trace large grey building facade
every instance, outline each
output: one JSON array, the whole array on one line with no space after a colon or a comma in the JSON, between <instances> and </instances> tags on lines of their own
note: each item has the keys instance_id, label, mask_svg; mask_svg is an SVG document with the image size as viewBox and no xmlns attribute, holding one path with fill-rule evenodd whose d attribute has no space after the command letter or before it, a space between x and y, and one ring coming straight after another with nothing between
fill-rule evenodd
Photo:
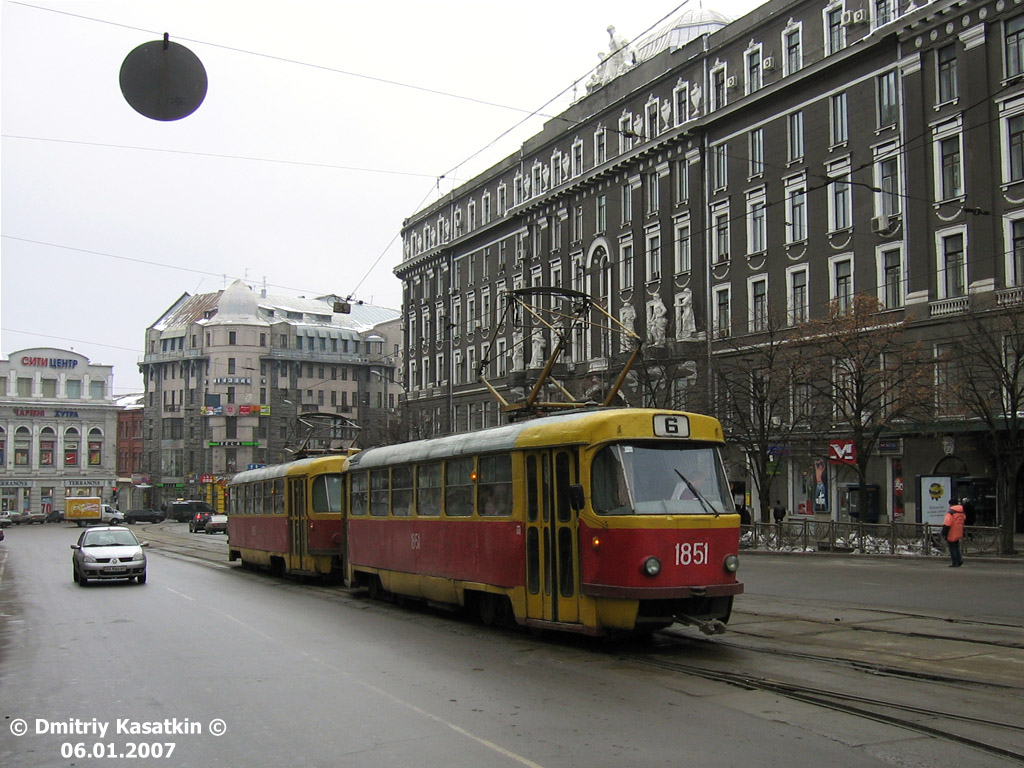
<instances>
[{"instance_id":1,"label":"large grey building facade","mask_svg":"<svg viewBox=\"0 0 1024 768\"><path fill-rule=\"evenodd\" d=\"M297 419L303 414L327 414L352 424L351 440L366 421L377 432L360 436L362 440L383 441L388 425L397 418L400 362L397 311L327 295L315 298L266 295L239 281L216 293L181 296L146 332L146 353L140 365L144 380L143 431L144 446L143 469L151 487L147 503L157 506L175 498L200 498L220 504L226 482L235 472L291 459L303 436Z\"/></svg>"},{"instance_id":2,"label":"large grey building facade","mask_svg":"<svg viewBox=\"0 0 1024 768\"><path fill-rule=\"evenodd\" d=\"M876 444L869 468L880 520L920 514L919 478L944 473L963 480L957 491L990 498L995 471L968 417L944 409L944 346L979 310L1015 314L1024 289L1024 14L1014 2L796 2L773 0L735 22L709 11L689 11L658 32L625 48L616 38L581 98L506 159L404 222L404 259L395 272L404 282L407 406L425 433L457 432L501 421L501 408L475 376L479 368L505 393L517 386L516 368L536 370L553 337L531 345L511 327L491 339L509 289L563 285L586 293L647 340L644 360L624 393L631 404L715 410L714 368L743 346L763 344L772 324L795 329L859 295L874 297L881 317L908 321L908 341L933 358L934 411L925 426L895 428ZM789 510L838 518L849 513L848 488L856 479L841 459L843 424L832 424L832 437L779 438L777 490ZM625 358L617 338L596 325L567 340L557 373L578 393L607 382ZM732 476L746 476L743 457L733 461Z\"/></svg>"}]
</instances>

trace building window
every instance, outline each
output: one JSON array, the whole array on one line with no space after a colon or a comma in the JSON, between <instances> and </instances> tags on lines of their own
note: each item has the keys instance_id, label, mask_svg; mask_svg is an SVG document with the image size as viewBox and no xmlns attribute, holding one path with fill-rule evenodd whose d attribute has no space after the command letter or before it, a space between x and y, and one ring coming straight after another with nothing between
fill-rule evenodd
<instances>
[{"instance_id":1,"label":"building window","mask_svg":"<svg viewBox=\"0 0 1024 768\"><path fill-rule=\"evenodd\" d=\"M851 310L854 290L853 285L852 259L846 256L830 258L831 274L831 300L836 303L839 312L845 312Z\"/></svg>"},{"instance_id":2,"label":"building window","mask_svg":"<svg viewBox=\"0 0 1024 768\"><path fill-rule=\"evenodd\" d=\"M633 203L632 187L628 181L621 187L621 201L622 221L623 225L632 221L632 201Z\"/></svg>"},{"instance_id":3,"label":"building window","mask_svg":"<svg viewBox=\"0 0 1024 768\"><path fill-rule=\"evenodd\" d=\"M689 198L689 162L684 158L674 162L674 180L675 204L686 202Z\"/></svg>"},{"instance_id":4,"label":"building window","mask_svg":"<svg viewBox=\"0 0 1024 768\"><path fill-rule=\"evenodd\" d=\"M754 177L762 175L764 171L764 138L763 129L758 128L749 132L748 137L749 176Z\"/></svg>"},{"instance_id":5,"label":"building window","mask_svg":"<svg viewBox=\"0 0 1024 768\"><path fill-rule=\"evenodd\" d=\"M966 259L964 233L961 231L948 234L939 234L939 244L940 298L951 298L964 296L966 283Z\"/></svg>"},{"instance_id":6,"label":"building window","mask_svg":"<svg viewBox=\"0 0 1024 768\"><path fill-rule=\"evenodd\" d=\"M766 276L751 278L748 282L749 320L749 331L754 332L766 331L768 327L768 281Z\"/></svg>"},{"instance_id":7,"label":"building window","mask_svg":"<svg viewBox=\"0 0 1024 768\"><path fill-rule=\"evenodd\" d=\"M65 431L64 440L64 466L79 466L80 435L77 429L73 428L69 428Z\"/></svg>"},{"instance_id":8,"label":"building window","mask_svg":"<svg viewBox=\"0 0 1024 768\"><path fill-rule=\"evenodd\" d=\"M596 200L596 232L603 233L607 231L607 199L606 195L599 195Z\"/></svg>"},{"instance_id":9,"label":"building window","mask_svg":"<svg viewBox=\"0 0 1024 768\"><path fill-rule=\"evenodd\" d=\"M847 101L847 95L844 91L843 93L833 95L830 99L830 134L831 144L833 147L844 144L848 141L848 124Z\"/></svg>"},{"instance_id":10,"label":"building window","mask_svg":"<svg viewBox=\"0 0 1024 768\"><path fill-rule=\"evenodd\" d=\"M760 46L758 46L745 52L746 74L746 81L745 85L747 94L753 93L761 88L763 84L762 65L762 51Z\"/></svg>"},{"instance_id":11,"label":"building window","mask_svg":"<svg viewBox=\"0 0 1024 768\"><path fill-rule=\"evenodd\" d=\"M228 345L232 346L236 345L237 332L233 331L228 331Z\"/></svg>"},{"instance_id":12,"label":"building window","mask_svg":"<svg viewBox=\"0 0 1024 768\"><path fill-rule=\"evenodd\" d=\"M787 243L793 243L807 240L808 225L807 218L807 197L805 185L801 183L797 185L787 185L786 198L786 221Z\"/></svg>"},{"instance_id":13,"label":"building window","mask_svg":"<svg viewBox=\"0 0 1024 768\"><path fill-rule=\"evenodd\" d=\"M851 225L852 213L852 198L849 181L849 166L846 162L829 169L829 178L834 180L829 186L829 217L830 231L836 231L848 229Z\"/></svg>"},{"instance_id":14,"label":"building window","mask_svg":"<svg viewBox=\"0 0 1024 768\"><path fill-rule=\"evenodd\" d=\"M712 183L715 190L725 189L727 185L728 169L728 145L723 143L715 146L711 148L712 158L712 170L713 176Z\"/></svg>"},{"instance_id":15,"label":"building window","mask_svg":"<svg viewBox=\"0 0 1024 768\"><path fill-rule=\"evenodd\" d=\"M939 140L937 152L938 160L938 183L940 199L947 200L961 196L963 192L961 180L961 163L960 136L957 135Z\"/></svg>"},{"instance_id":16,"label":"building window","mask_svg":"<svg viewBox=\"0 0 1024 768\"><path fill-rule=\"evenodd\" d=\"M689 220L675 223L674 240L674 262L676 274L686 273L691 270L691 250L690 225Z\"/></svg>"},{"instance_id":17,"label":"building window","mask_svg":"<svg viewBox=\"0 0 1024 768\"><path fill-rule=\"evenodd\" d=\"M660 207L660 181L658 171L654 171L645 175L645 188L647 204L647 214L656 213Z\"/></svg>"},{"instance_id":18,"label":"building window","mask_svg":"<svg viewBox=\"0 0 1024 768\"><path fill-rule=\"evenodd\" d=\"M799 111L789 115L787 120L788 132L788 158L789 162L793 162L801 160L804 156L804 127L803 112Z\"/></svg>"},{"instance_id":19,"label":"building window","mask_svg":"<svg viewBox=\"0 0 1024 768\"><path fill-rule=\"evenodd\" d=\"M880 216L895 216L901 212L901 198L899 174L899 162L896 155L879 160L876 166L878 192L876 192L877 208Z\"/></svg>"},{"instance_id":20,"label":"building window","mask_svg":"<svg viewBox=\"0 0 1024 768\"><path fill-rule=\"evenodd\" d=\"M583 238L584 213L582 205L574 207L573 214L572 240L575 242L580 242Z\"/></svg>"},{"instance_id":21,"label":"building window","mask_svg":"<svg viewBox=\"0 0 1024 768\"><path fill-rule=\"evenodd\" d=\"M711 71L710 104L710 109L713 111L726 106L726 71L723 65Z\"/></svg>"},{"instance_id":22,"label":"building window","mask_svg":"<svg viewBox=\"0 0 1024 768\"><path fill-rule=\"evenodd\" d=\"M1018 219L1010 222L1009 231L1010 246L1009 253L1010 263L1007 284L1015 286L1024 286L1024 219Z\"/></svg>"},{"instance_id":23,"label":"building window","mask_svg":"<svg viewBox=\"0 0 1024 768\"><path fill-rule=\"evenodd\" d=\"M730 288L727 286L713 288L714 298L714 334L715 338L724 338L729 336L731 332L731 311Z\"/></svg>"},{"instance_id":24,"label":"building window","mask_svg":"<svg viewBox=\"0 0 1024 768\"><path fill-rule=\"evenodd\" d=\"M903 306L902 274L902 251L898 248L891 248L882 251L879 256L879 268L881 275L881 294L880 299L886 309L895 309Z\"/></svg>"},{"instance_id":25,"label":"building window","mask_svg":"<svg viewBox=\"0 0 1024 768\"><path fill-rule=\"evenodd\" d=\"M632 117L631 113L624 112L618 122L619 150L619 154L623 154L633 147Z\"/></svg>"},{"instance_id":26,"label":"building window","mask_svg":"<svg viewBox=\"0 0 1024 768\"><path fill-rule=\"evenodd\" d=\"M673 101L674 123L677 126L689 120L689 83L679 80L673 91Z\"/></svg>"},{"instance_id":27,"label":"building window","mask_svg":"<svg viewBox=\"0 0 1024 768\"><path fill-rule=\"evenodd\" d=\"M582 139L576 138L572 145L572 165L571 172L573 177L581 175L584 169L584 147Z\"/></svg>"},{"instance_id":28,"label":"building window","mask_svg":"<svg viewBox=\"0 0 1024 768\"><path fill-rule=\"evenodd\" d=\"M630 289L633 285L633 244L630 242L620 244L620 285L621 289Z\"/></svg>"},{"instance_id":29,"label":"building window","mask_svg":"<svg viewBox=\"0 0 1024 768\"><path fill-rule=\"evenodd\" d=\"M766 206L763 191L747 201L747 255L763 253L767 248L767 235Z\"/></svg>"},{"instance_id":30,"label":"building window","mask_svg":"<svg viewBox=\"0 0 1024 768\"><path fill-rule=\"evenodd\" d=\"M656 280L660 278L661 264L661 246L660 233L656 231L646 233L646 250L647 278L648 281Z\"/></svg>"},{"instance_id":31,"label":"building window","mask_svg":"<svg viewBox=\"0 0 1024 768\"><path fill-rule=\"evenodd\" d=\"M787 272L788 290L788 317L790 326L808 321L808 308L807 285L808 273L805 265L797 268L792 268Z\"/></svg>"},{"instance_id":32,"label":"building window","mask_svg":"<svg viewBox=\"0 0 1024 768\"><path fill-rule=\"evenodd\" d=\"M595 146L595 165L601 165L607 161L607 134L604 127L599 127L595 132L594 136Z\"/></svg>"},{"instance_id":33,"label":"building window","mask_svg":"<svg viewBox=\"0 0 1024 768\"><path fill-rule=\"evenodd\" d=\"M730 257L730 232L729 209L724 206L719 206L712 211L713 235L713 263L718 264L728 261Z\"/></svg>"},{"instance_id":34,"label":"building window","mask_svg":"<svg viewBox=\"0 0 1024 768\"><path fill-rule=\"evenodd\" d=\"M845 28L842 23L843 7L841 3L831 5L824 10L824 20L826 32L827 54L834 54L842 50L845 46Z\"/></svg>"},{"instance_id":35,"label":"building window","mask_svg":"<svg viewBox=\"0 0 1024 768\"><path fill-rule=\"evenodd\" d=\"M41 431L39 441L39 467L55 466L56 433L52 428L46 427Z\"/></svg>"},{"instance_id":36,"label":"building window","mask_svg":"<svg viewBox=\"0 0 1024 768\"><path fill-rule=\"evenodd\" d=\"M645 106L645 138L649 140L655 137L659 134L659 104L658 99L654 98L647 102Z\"/></svg>"},{"instance_id":37,"label":"building window","mask_svg":"<svg viewBox=\"0 0 1024 768\"><path fill-rule=\"evenodd\" d=\"M939 103L945 103L953 101L958 98L957 65L956 44L950 44L939 49L936 53L937 83L937 99Z\"/></svg>"},{"instance_id":38,"label":"building window","mask_svg":"<svg viewBox=\"0 0 1024 768\"><path fill-rule=\"evenodd\" d=\"M1009 20L1005 27L1005 55L1006 59L1005 66L1006 76L1010 78L1024 73L1024 14Z\"/></svg>"},{"instance_id":39,"label":"building window","mask_svg":"<svg viewBox=\"0 0 1024 768\"><path fill-rule=\"evenodd\" d=\"M802 67L802 29L798 26L791 28L787 28L783 35L783 47L785 52L784 75L789 75L799 71Z\"/></svg>"},{"instance_id":40,"label":"building window","mask_svg":"<svg viewBox=\"0 0 1024 768\"><path fill-rule=\"evenodd\" d=\"M895 19L894 0L875 0L874 5L874 21L876 27L886 25Z\"/></svg>"},{"instance_id":41,"label":"building window","mask_svg":"<svg viewBox=\"0 0 1024 768\"><path fill-rule=\"evenodd\" d=\"M1004 119L1004 177L1007 183L1018 182L1024 180L1024 114L1018 114Z\"/></svg>"},{"instance_id":42,"label":"building window","mask_svg":"<svg viewBox=\"0 0 1024 768\"><path fill-rule=\"evenodd\" d=\"M878 125L879 129L895 125L898 119L897 72L892 71L877 77L877 97Z\"/></svg>"}]
</instances>

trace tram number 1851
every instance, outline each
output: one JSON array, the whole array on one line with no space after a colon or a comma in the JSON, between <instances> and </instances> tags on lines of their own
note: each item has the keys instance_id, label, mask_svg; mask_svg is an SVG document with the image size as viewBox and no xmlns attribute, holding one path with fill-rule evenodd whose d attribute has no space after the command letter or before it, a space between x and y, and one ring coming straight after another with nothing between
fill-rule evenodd
<instances>
[{"instance_id":1,"label":"tram number 1851","mask_svg":"<svg viewBox=\"0 0 1024 768\"><path fill-rule=\"evenodd\" d=\"M675 565L679 566L700 565L705 565L708 561L708 542L682 542L675 544Z\"/></svg>"}]
</instances>

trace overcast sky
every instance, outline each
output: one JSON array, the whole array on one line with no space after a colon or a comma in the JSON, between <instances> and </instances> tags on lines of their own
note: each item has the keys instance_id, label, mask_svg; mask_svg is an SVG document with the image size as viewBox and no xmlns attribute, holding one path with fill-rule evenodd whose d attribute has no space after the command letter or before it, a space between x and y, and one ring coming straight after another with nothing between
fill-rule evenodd
<instances>
[{"instance_id":1,"label":"overcast sky","mask_svg":"<svg viewBox=\"0 0 1024 768\"><path fill-rule=\"evenodd\" d=\"M5 357L25 347L72 348L95 363L115 365L114 395L141 391L139 368L145 331L182 293L214 292L238 277L271 293L309 296L336 293L399 309L402 289L392 270L401 259L400 226L406 216L516 150L521 141L540 130L544 116L515 127L536 110L549 117L565 109L608 47L608 25L632 42L684 10L677 1L523 0L513 3L465 0L349 2L345 0L3 0L0 18L0 204L0 351ZM193 115L174 122L153 121L135 112L121 96L118 73L129 51L166 33L202 60L210 83L205 101ZM736 18L761 3L757 0L714 0L704 4Z\"/></svg>"}]
</instances>

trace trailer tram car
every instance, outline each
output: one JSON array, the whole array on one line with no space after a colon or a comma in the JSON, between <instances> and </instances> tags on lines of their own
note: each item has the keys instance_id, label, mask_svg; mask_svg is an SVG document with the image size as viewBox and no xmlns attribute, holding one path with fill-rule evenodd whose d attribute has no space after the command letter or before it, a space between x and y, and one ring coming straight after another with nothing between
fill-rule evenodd
<instances>
[{"instance_id":1,"label":"trailer tram car","mask_svg":"<svg viewBox=\"0 0 1024 768\"><path fill-rule=\"evenodd\" d=\"M241 560L244 567L269 569L272 573L342 578L343 528L343 482L344 454L296 460L292 462L241 472L231 480L228 528L229 561Z\"/></svg>"},{"instance_id":2,"label":"trailer tram car","mask_svg":"<svg viewBox=\"0 0 1024 768\"><path fill-rule=\"evenodd\" d=\"M348 459L347 579L380 593L475 609L486 623L501 622L601 635L623 632L648 632L679 622L696 625L708 633L723 631L742 584L737 580L739 525L719 451L724 439L719 421L702 415L646 409L604 409L560 414L464 434L366 450Z\"/></svg>"}]
</instances>

